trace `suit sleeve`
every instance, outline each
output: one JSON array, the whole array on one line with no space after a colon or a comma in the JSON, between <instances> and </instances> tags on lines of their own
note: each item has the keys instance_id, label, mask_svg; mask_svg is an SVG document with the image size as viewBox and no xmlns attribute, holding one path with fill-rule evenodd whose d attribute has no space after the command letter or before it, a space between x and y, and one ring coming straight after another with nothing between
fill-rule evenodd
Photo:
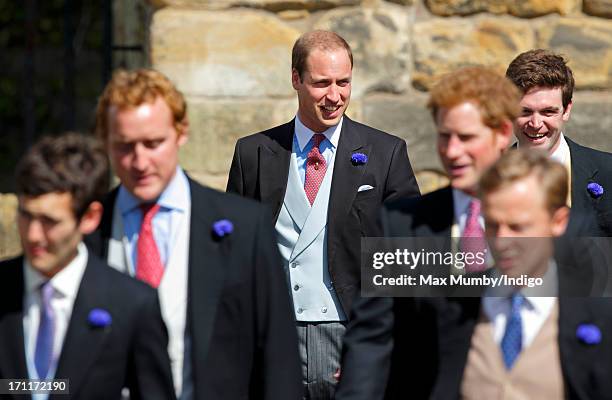
<instances>
[{"instance_id":1,"label":"suit sleeve","mask_svg":"<svg viewBox=\"0 0 612 400\"><path fill-rule=\"evenodd\" d=\"M352 310L352 314L343 343L341 378L335 396L335 400L375 400L384 398L390 368L393 345L393 298L364 297L356 299Z\"/></svg>"},{"instance_id":2,"label":"suit sleeve","mask_svg":"<svg viewBox=\"0 0 612 400\"><path fill-rule=\"evenodd\" d=\"M128 384L131 399L162 400L172 400L176 398L173 384L169 357L167 352L168 338L167 332L162 317L157 292L152 290L152 295L147 298L138 311L134 322L135 330L130 361L128 368Z\"/></svg>"},{"instance_id":3,"label":"suit sleeve","mask_svg":"<svg viewBox=\"0 0 612 400\"><path fill-rule=\"evenodd\" d=\"M286 277L278 251L270 217L267 211L263 211L259 219L255 244L255 253L254 258L256 262L255 281L257 322L257 349L254 370L260 376L254 377L255 385L262 385L254 390L258 393L252 393L252 397L269 400L281 399L286 400L299 400L302 396L302 382L298 347L297 334L291 300Z\"/></svg>"},{"instance_id":4,"label":"suit sleeve","mask_svg":"<svg viewBox=\"0 0 612 400\"><path fill-rule=\"evenodd\" d=\"M394 148L392 153L390 165L385 186L384 201L389 201L401 198L407 198L419 196L421 194L409 160L405 141L400 139Z\"/></svg>"},{"instance_id":5,"label":"suit sleeve","mask_svg":"<svg viewBox=\"0 0 612 400\"><path fill-rule=\"evenodd\" d=\"M239 139L236 144L234 153L229 173L228 181L226 189L226 192L232 192L240 195L244 195L244 180L242 169L240 152L241 150L241 143Z\"/></svg>"}]
</instances>

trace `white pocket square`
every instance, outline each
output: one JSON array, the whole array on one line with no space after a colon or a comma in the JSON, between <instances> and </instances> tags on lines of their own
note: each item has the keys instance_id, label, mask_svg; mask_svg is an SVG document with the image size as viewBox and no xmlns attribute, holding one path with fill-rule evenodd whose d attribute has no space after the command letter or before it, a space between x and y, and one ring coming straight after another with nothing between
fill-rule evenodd
<instances>
[{"instance_id":1,"label":"white pocket square","mask_svg":"<svg viewBox=\"0 0 612 400\"><path fill-rule=\"evenodd\" d=\"M370 185L362 185L358 188L358 192L359 192L370 190L375 188L374 187Z\"/></svg>"}]
</instances>

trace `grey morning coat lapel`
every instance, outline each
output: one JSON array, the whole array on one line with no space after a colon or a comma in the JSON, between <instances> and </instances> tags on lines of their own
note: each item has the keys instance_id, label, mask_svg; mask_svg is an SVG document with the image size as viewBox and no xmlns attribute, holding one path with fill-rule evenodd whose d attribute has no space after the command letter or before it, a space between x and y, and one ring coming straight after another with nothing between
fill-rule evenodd
<instances>
[{"instance_id":1,"label":"grey morning coat lapel","mask_svg":"<svg viewBox=\"0 0 612 400\"><path fill-rule=\"evenodd\" d=\"M272 207L273 218L276 223L281 208L287 187L290 159L292 151L292 144L294 132L295 120L291 121L278 127L270 137L270 141L258 148L259 154L258 180L260 187L260 201L265 204L270 204Z\"/></svg>"},{"instance_id":2,"label":"grey morning coat lapel","mask_svg":"<svg viewBox=\"0 0 612 400\"><path fill-rule=\"evenodd\" d=\"M344 225L345 221L356 195L362 178L367 168L368 164L354 165L351 160L352 154L359 151L369 157L370 151L370 147L361 133L355 126L353 122L348 117L344 116L341 132L335 158L335 164L333 170L328 210L328 259L330 271L333 267L333 262L335 251L338 245L339 233Z\"/></svg>"},{"instance_id":3,"label":"grey morning coat lapel","mask_svg":"<svg viewBox=\"0 0 612 400\"><path fill-rule=\"evenodd\" d=\"M108 267L101 264L90 256L75 300L72 313L67 330L57 368L55 379L70 379L70 396L77 396L83 382L84 377L88 374L98 357L99 352L103 350L105 342L112 327L112 323L106 327L92 327L88 321L88 315L94 308L106 309L110 299L108 291L109 283L103 269ZM59 394L57 398L63 398ZM50 396L51 400L56 396Z\"/></svg>"},{"instance_id":4,"label":"grey morning coat lapel","mask_svg":"<svg viewBox=\"0 0 612 400\"><path fill-rule=\"evenodd\" d=\"M2 295L3 300L0 306L0 377L5 379L8 378L19 378L23 379L28 377L27 364L26 366L23 324L23 298L24 294L23 257L20 257L13 260L7 265L1 265L4 269L0 274L5 282L0 282L0 286L3 288Z\"/></svg>"},{"instance_id":5,"label":"grey morning coat lapel","mask_svg":"<svg viewBox=\"0 0 612 400\"><path fill-rule=\"evenodd\" d=\"M592 165L588 156L583 155L579 146L569 138L565 137L567 143L569 148L571 163L571 191L572 207L582 210L592 208L591 199L586 189L590 179L595 177L598 171L597 166Z\"/></svg>"}]
</instances>

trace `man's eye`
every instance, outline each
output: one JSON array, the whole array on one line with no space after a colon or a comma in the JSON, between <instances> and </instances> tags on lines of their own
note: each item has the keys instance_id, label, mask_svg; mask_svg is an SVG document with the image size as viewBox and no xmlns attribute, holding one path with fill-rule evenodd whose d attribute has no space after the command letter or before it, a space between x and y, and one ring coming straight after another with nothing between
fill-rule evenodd
<instances>
[{"instance_id":1,"label":"man's eye","mask_svg":"<svg viewBox=\"0 0 612 400\"><path fill-rule=\"evenodd\" d=\"M163 140L159 139L160 140L153 140L145 141L144 144L146 148L152 149L156 148L163 143Z\"/></svg>"}]
</instances>

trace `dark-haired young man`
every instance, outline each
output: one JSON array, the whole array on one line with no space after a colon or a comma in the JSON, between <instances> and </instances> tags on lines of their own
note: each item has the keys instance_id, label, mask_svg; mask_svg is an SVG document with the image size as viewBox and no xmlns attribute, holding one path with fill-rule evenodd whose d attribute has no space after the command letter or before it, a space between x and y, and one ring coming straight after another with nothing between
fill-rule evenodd
<instances>
[{"instance_id":1,"label":"dark-haired young man","mask_svg":"<svg viewBox=\"0 0 612 400\"><path fill-rule=\"evenodd\" d=\"M299 339L306 398L329 399L333 394L342 338L353 300L358 294L360 286L360 237L380 235L377 219L380 206L386 200L420 195L408 158L405 141L352 120L345 115L351 95L353 58L349 44L336 33L327 31L312 31L301 36L293 46L291 81L299 99L296 118L285 124L242 138L237 142L228 182L227 190L262 202L271 207L275 217L278 243L291 286Z\"/></svg>"},{"instance_id":2,"label":"dark-haired young man","mask_svg":"<svg viewBox=\"0 0 612 400\"><path fill-rule=\"evenodd\" d=\"M515 122L514 133L518 141L518 146L543 149L555 160L565 165L569 173L569 183L568 206L582 214L595 213L599 227L608 236L612 236L612 204L609 191L612 186L612 154L589 148L576 143L566 136L563 131L563 126L570 118L574 85L573 73L562 56L547 50L538 49L525 52L517 56L508 67L506 75L523 93L520 101L521 113Z\"/></svg>"},{"instance_id":3,"label":"dark-haired young man","mask_svg":"<svg viewBox=\"0 0 612 400\"><path fill-rule=\"evenodd\" d=\"M0 377L15 379L68 379L68 391L72 399L92 399L121 398L123 388L127 385L132 399L174 399L169 360L166 349L168 338L161 314L157 293L146 285L116 272L89 252L82 242L83 236L95 230L102 214L101 200L109 185L109 166L104 150L91 138L77 134L66 134L55 138L45 138L32 147L18 165L16 175L18 202L17 223L23 249L23 256L0 263L0 347ZM34 394L33 399L46 399L48 395Z\"/></svg>"}]
</instances>

